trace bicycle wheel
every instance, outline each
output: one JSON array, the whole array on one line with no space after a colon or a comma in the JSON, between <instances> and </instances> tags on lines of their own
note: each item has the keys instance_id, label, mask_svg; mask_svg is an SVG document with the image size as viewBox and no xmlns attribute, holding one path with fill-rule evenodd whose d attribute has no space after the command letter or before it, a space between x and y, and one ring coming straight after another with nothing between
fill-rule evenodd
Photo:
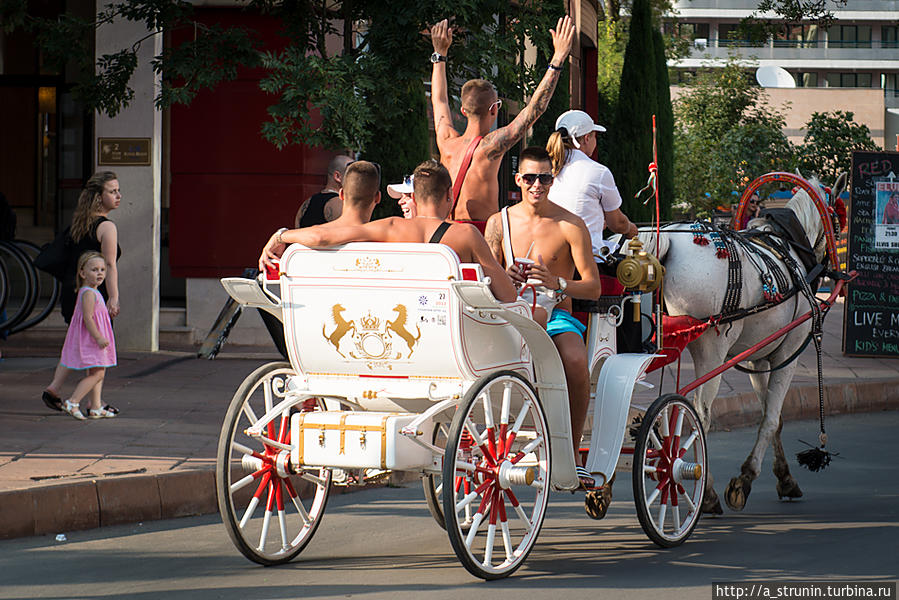
<instances>
[{"instance_id":1,"label":"bicycle wheel","mask_svg":"<svg viewBox=\"0 0 899 600\"><path fill-rule=\"evenodd\" d=\"M59 281L48 273L35 269L36 281L36 303L27 319L10 329L10 334L22 331L38 324L47 318L55 307L59 299L61 291L61 285ZM14 244L27 255L33 264L34 259L40 252L40 247L33 243L25 240L14 240Z\"/></svg>"},{"instance_id":2,"label":"bicycle wheel","mask_svg":"<svg viewBox=\"0 0 899 600\"><path fill-rule=\"evenodd\" d=\"M5 322L0 323L0 331L12 332L13 328L26 319L36 303L36 272L28 256L12 242L0 242L0 259L5 265L7 273L7 287L9 296L7 301L6 310L7 318Z\"/></svg>"},{"instance_id":3,"label":"bicycle wheel","mask_svg":"<svg viewBox=\"0 0 899 600\"><path fill-rule=\"evenodd\" d=\"M6 320L5 313L6 304L9 296L8 281L8 274L4 263L0 260L0 323Z\"/></svg>"}]
</instances>

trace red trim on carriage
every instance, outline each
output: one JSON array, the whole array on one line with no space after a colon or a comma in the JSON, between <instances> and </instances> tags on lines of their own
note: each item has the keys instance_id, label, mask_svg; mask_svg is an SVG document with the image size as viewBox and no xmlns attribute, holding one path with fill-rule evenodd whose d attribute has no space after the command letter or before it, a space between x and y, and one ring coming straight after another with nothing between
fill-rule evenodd
<instances>
[{"instance_id":1,"label":"red trim on carriage","mask_svg":"<svg viewBox=\"0 0 899 600\"><path fill-rule=\"evenodd\" d=\"M824 229L829 259L832 266L836 271L841 270L836 248L836 237L833 227L828 207L825 201L820 195L820 191L802 177L788 172L771 172L757 178L748 185L741 196L736 213L733 217L732 226L736 229L736 224L741 223L745 209L751 196L764 184L777 181L786 181L797 185L808 193L819 213ZM814 245L814 239L809 241Z\"/></svg>"},{"instance_id":2,"label":"red trim on carriage","mask_svg":"<svg viewBox=\"0 0 899 600\"><path fill-rule=\"evenodd\" d=\"M663 315L663 341L662 348L656 353L664 355L653 359L646 371L651 372L677 360L687 344L701 336L712 324L708 321L701 321L688 315L676 316Z\"/></svg>"}]
</instances>

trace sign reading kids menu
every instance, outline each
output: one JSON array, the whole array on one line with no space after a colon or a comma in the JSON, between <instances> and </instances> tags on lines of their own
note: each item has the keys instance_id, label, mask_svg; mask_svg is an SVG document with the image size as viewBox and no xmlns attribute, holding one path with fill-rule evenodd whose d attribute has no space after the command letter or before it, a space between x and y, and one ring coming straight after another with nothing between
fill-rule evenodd
<instances>
[{"instance_id":1,"label":"sign reading kids menu","mask_svg":"<svg viewBox=\"0 0 899 600\"><path fill-rule=\"evenodd\" d=\"M857 278L849 284L844 306L844 321L843 352L848 355L863 356L899 356L899 153L858 151L853 153L852 158L847 256L847 271L857 270Z\"/></svg>"}]
</instances>

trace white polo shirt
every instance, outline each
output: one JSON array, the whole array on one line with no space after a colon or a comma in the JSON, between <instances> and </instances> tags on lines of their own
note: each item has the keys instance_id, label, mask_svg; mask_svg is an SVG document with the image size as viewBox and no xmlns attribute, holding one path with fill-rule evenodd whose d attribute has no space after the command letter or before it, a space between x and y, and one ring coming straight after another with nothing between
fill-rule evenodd
<instances>
[{"instance_id":1,"label":"white polo shirt","mask_svg":"<svg viewBox=\"0 0 899 600\"><path fill-rule=\"evenodd\" d=\"M576 214L583 219L591 235L594 254L599 254L599 248L603 245L602 236L605 225L604 212L620 208L622 200L611 172L607 167L594 161L579 149L571 149L568 160L556 177L548 195L551 201Z\"/></svg>"}]
</instances>

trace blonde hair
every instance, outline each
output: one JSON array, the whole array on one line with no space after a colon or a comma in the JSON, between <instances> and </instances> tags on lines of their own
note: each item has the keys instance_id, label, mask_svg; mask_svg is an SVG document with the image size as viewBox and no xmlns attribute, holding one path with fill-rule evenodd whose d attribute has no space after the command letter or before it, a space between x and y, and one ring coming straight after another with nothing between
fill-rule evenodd
<instances>
[{"instance_id":1,"label":"blonde hair","mask_svg":"<svg viewBox=\"0 0 899 600\"><path fill-rule=\"evenodd\" d=\"M550 157L552 164L552 173L554 176L558 174L568 160L572 149L575 148L574 139L568 132L566 128L562 127L551 134L546 145L546 149Z\"/></svg>"},{"instance_id":2,"label":"blonde hair","mask_svg":"<svg viewBox=\"0 0 899 600\"><path fill-rule=\"evenodd\" d=\"M462 107L469 116L473 116L482 117L487 114L490 107L497 99L497 93L493 85L489 82L483 79L474 79L466 82L463 86L461 92Z\"/></svg>"},{"instance_id":3,"label":"blonde hair","mask_svg":"<svg viewBox=\"0 0 899 600\"><path fill-rule=\"evenodd\" d=\"M79 256L76 278L76 290L81 288L83 285L85 280L82 276L82 271L91 260L99 258L106 266L106 260L101 253L94 251L86 251Z\"/></svg>"},{"instance_id":4,"label":"blonde hair","mask_svg":"<svg viewBox=\"0 0 899 600\"><path fill-rule=\"evenodd\" d=\"M80 195L73 215L70 233L71 237L76 243L81 241L89 232L93 222L102 205L101 197L107 182L118 179L117 175L110 171L102 171L94 174L86 183Z\"/></svg>"}]
</instances>

